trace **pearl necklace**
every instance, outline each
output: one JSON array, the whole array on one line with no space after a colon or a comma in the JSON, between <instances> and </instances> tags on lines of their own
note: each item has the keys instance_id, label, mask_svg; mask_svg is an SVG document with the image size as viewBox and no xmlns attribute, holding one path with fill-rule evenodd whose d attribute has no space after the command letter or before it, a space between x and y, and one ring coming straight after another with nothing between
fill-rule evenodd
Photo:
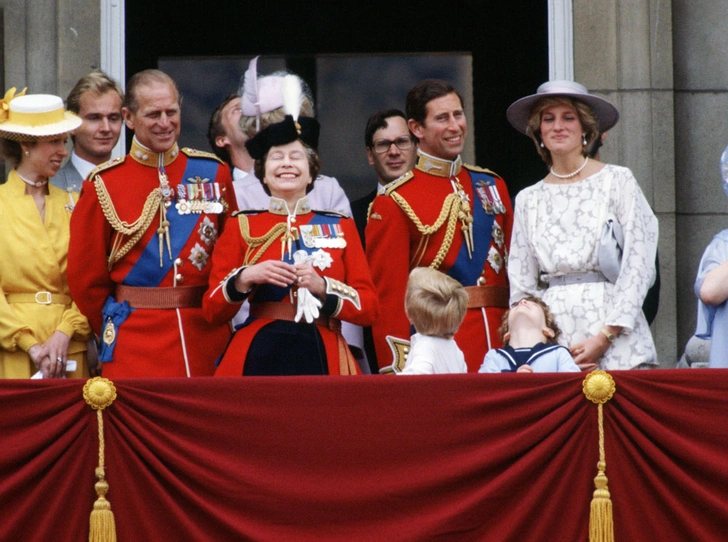
<instances>
[{"instance_id":1,"label":"pearl necklace","mask_svg":"<svg viewBox=\"0 0 728 542\"><path fill-rule=\"evenodd\" d=\"M25 178L21 175L16 171L16 172L21 179L22 181L31 186L37 187L41 187L47 184L48 183L48 179L47 179L43 181L31 181Z\"/></svg>"},{"instance_id":2,"label":"pearl necklace","mask_svg":"<svg viewBox=\"0 0 728 542\"><path fill-rule=\"evenodd\" d=\"M577 169L573 172L565 175L558 174L554 171L553 166L550 169L550 173L554 176L560 179L568 179L574 177L580 173L584 169L587 164L589 157L587 156L583 164Z\"/></svg>"}]
</instances>

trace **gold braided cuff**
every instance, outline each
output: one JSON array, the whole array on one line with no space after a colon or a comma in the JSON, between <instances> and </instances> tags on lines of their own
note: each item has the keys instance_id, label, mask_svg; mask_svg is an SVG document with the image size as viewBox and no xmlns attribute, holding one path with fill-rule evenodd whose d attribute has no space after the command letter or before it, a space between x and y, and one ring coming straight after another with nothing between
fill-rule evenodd
<instances>
[{"instance_id":1,"label":"gold braided cuff","mask_svg":"<svg viewBox=\"0 0 728 542\"><path fill-rule=\"evenodd\" d=\"M328 277L324 277L326 285L326 295L333 295L344 301L349 301L355 306L357 310L361 310L361 304L360 299L356 290L342 282ZM337 315L341 307L336 312Z\"/></svg>"}]
</instances>

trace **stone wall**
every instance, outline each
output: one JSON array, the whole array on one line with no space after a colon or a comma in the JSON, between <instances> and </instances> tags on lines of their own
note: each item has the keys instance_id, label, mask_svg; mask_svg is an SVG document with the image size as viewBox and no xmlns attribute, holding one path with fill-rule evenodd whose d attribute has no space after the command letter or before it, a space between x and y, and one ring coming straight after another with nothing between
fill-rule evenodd
<instances>
[{"instance_id":1,"label":"stone wall","mask_svg":"<svg viewBox=\"0 0 728 542\"><path fill-rule=\"evenodd\" d=\"M687 311L694 316L695 304L685 303L680 307L676 294L678 270L675 262L684 257L676 251L675 93L673 87L673 46L671 2L666 0L617 0L613 2L595 2L591 0L574 0L574 79L614 103L620 111L620 122L608 135L601 154L602 160L631 168L658 218L660 225L659 255L660 259L661 289L659 313L652 327L661 366L675 367L689 334L681 339L676 332L682 321L678 318Z\"/></svg>"},{"instance_id":2,"label":"stone wall","mask_svg":"<svg viewBox=\"0 0 728 542\"><path fill-rule=\"evenodd\" d=\"M728 34L725 30L725 23L728 19L728 3L721 0L673 0L674 29L675 146L677 243L677 300L679 309L678 336L681 345L693 333L696 316L696 304L693 287L700 258L706 246L717 232L728 227L728 201L721 187L719 159L728 142Z\"/></svg>"},{"instance_id":3,"label":"stone wall","mask_svg":"<svg viewBox=\"0 0 728 542\"><path fill-rule=\"evenodd\" d=\"M78 79L93 69L98 68L100 63L100 2L96 0L5 0L1 5L4 17L3 31L4 57L4 78L6 86L28 87L28 93L51 93L65 97Z\"/></svg>"}]
</instances>

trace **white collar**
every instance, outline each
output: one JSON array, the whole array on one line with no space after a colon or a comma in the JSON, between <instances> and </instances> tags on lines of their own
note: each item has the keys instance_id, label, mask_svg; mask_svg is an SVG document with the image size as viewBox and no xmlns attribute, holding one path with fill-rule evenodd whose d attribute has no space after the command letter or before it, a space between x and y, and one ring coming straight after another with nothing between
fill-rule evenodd
<instances>
[{"instance_id":1,"label":"white collar","mask_svg":"<svg viewBox=\"0 0 728 542\"><path fill-rule=\"evenodd\" d=\"M79 157L74 150L71 155L71 163L81 175L82 179L86 179L92 170L97 167L97 165Z\"/></svg>"},{"instance_id":2,"label":"white collar","mask_svg":"<svg viewBox=\"0 0 728 542\"><path fill-rule=\"evenodd\" d=\"M246 177L251 174L242 170L236 167L234 167L232 171L232 175L233 181L239 181L246 178Z\"/></svg>"}]
</instances>

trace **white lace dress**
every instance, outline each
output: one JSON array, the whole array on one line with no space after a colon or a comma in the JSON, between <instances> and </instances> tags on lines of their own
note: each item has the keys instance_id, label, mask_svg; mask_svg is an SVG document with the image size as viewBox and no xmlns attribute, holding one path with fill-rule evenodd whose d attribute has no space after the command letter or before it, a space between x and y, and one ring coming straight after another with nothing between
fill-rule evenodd
<instances>
[{"instance_id":1,"label":"white lace dress","mask_svg":"<svg viewBox=\"0 0 728 542\"><path fill-rule=\"evenodd\" d=\"M630 369L642 364L657 364L654 343L641 307L648 289L655 277L654 263L658 237L657 220L630 170L621 166L606 165L602 170L581 181L569 184L549 184L542 181L521 191L516 197L515 216L508 267L512 304L528 295L540 297L548 304L562 332L560 343L568 346L594 336L606 325L620 326L624 329L601 359L601 369ZM624 236L622 267L617 283L601 282L547 286L552 276L599 271L597 247L603 224L609 214L622 225Z\"/></svg>"}]
</instances>

